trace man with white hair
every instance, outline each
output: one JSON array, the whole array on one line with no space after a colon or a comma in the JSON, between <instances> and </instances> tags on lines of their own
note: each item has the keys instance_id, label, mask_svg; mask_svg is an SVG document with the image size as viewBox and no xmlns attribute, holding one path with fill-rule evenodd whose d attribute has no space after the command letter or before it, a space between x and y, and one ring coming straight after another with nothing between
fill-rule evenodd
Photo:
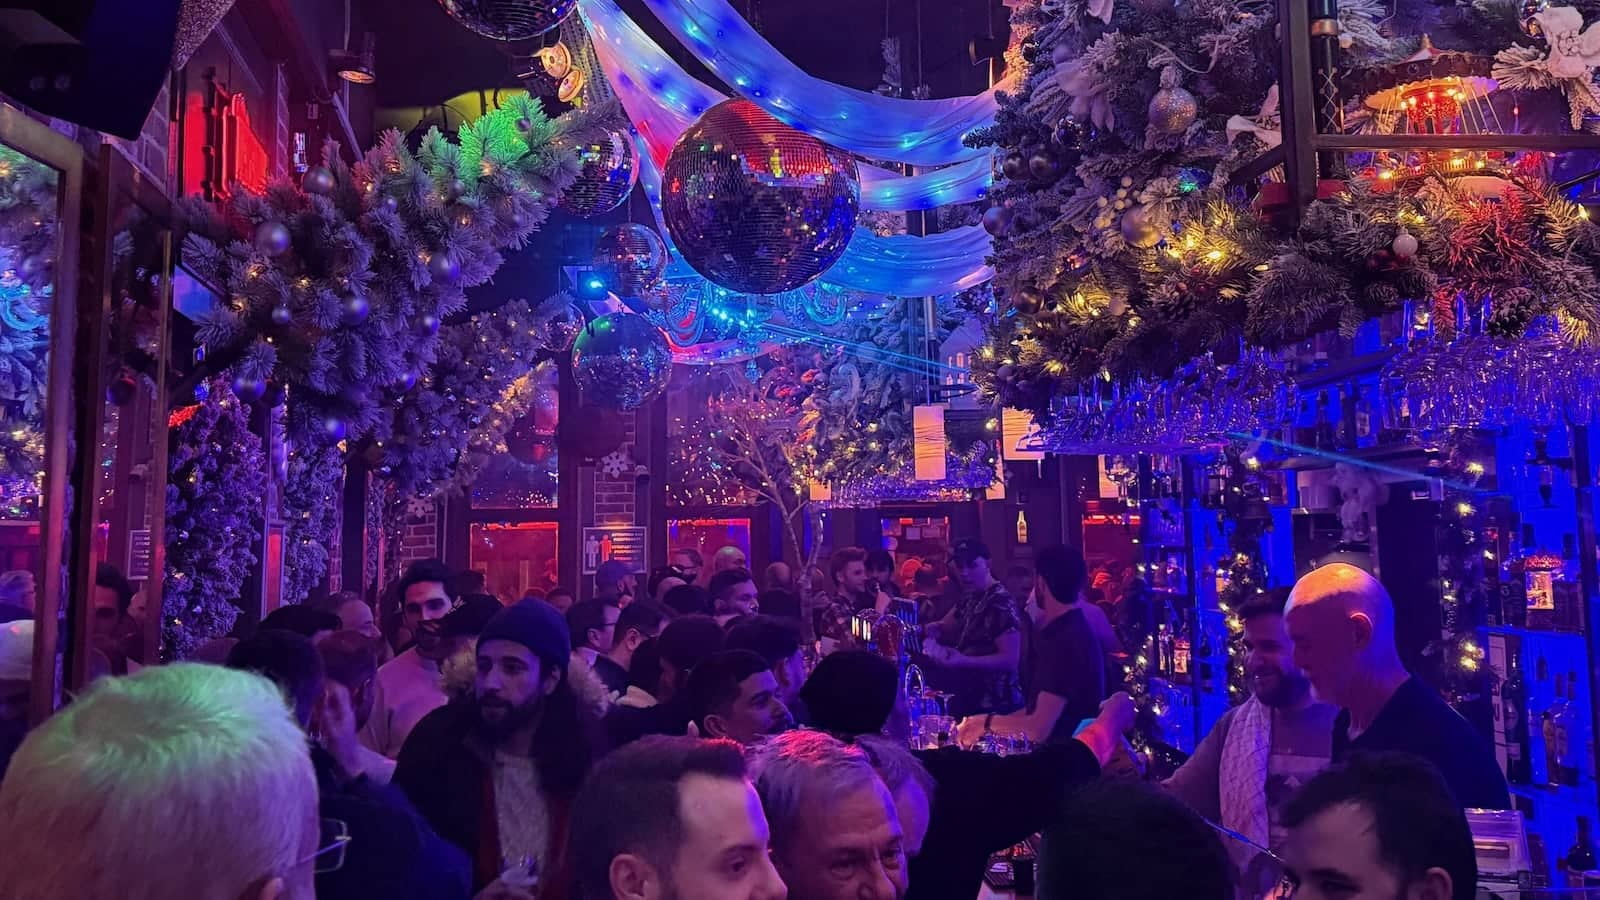
<instances>
[{"instance_id":1,"label":"man with white hair","mask_svg":"<svg viewBox=\"0 0 1600 900\"><path fill-rule=\"evenodd\" d=\"M199 664L176 664L146 669L127 678L105 679L32 732L18 750L0 790L0 831L7 843L0 860L0 885L7 900L314 900L313 869L319 858L342 852L342 844L318 847L317 787L305 739L276 686L258 675Z\"/></svg>"},{"instance_id":2,"label":"man with white hair","mask_svg":"<svg viewBox=\"0 0 1600 900\"><path fill-rule=\"evenodd\" d=\"M1395 643L1393 604L1386 590L1372 575L1352 565L1337 562L1309 572L1294 586L1286 608L1286 624L1294 646L1293 663L1308 675L1316 697L1342 708L1334 723L1331 758L1336 764L1356 752L1398 751L1422 757L1440 770L1462 808L1510 809L1509 795L1505 779L1485 738L1402 665Z\"/></svg>"},{"instance_id":3,"label":"man with white hair","mask_svg":"<svg viewBox=\"0 0 1600 900\"><path fill-rule=\"evenodd\" d=\"M773 861L788 890L790 900L899 900L905 896L908 881L905 839L892 794L863 750L817 731L792 731L771 738L748 752L750 769L771 830Z\"/></svg>"}]
</instances>

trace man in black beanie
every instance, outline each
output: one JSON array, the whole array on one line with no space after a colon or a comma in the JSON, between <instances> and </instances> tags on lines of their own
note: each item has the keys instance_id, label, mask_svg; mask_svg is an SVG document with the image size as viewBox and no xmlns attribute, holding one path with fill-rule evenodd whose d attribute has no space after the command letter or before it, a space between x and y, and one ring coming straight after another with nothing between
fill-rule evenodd
<instances>
[{"instance_id":1,"label":"man in black beanie","mask_svg":"<svg viewBox=\"0 0 1600 900\"><path fill-rule=\"evenodd\" d=\"M570 881L566 849L567 825L577 787L600 748L597 723L580 705L566 676L571 654L569 631L560 613L543 601L524 601L498 612L485 624L477 642L477 678L471 695L433 711L416 726L400 754L394 780L441 835L461 847L474 862L474 888L486 886L502 873L508 860L536 871L542 889Z\"/></svg>"},{"instance_id":2,"label":"man in black beanie","mask_svg":"<svg viewBox=\"0 0 1600 900\"><path fill-rule=\"evenodd\" d=\"M918 855L910 860L908 900L977 896L989 856L1015 844L1058 820L1068 788L1096 777L1119 746L1122 733L1133 726L1133 706L1126 694L1117 694L1103 706L1098 717L1068 742L1040 747L1030 754L1002 757L948 747L914 753L935 782L927 834ZM821 660L800 692L814 728L847 737L881 734L904 740L909 724L897 666L878 654L859 650L835 652Z\"/></svg>"}]
</instances>

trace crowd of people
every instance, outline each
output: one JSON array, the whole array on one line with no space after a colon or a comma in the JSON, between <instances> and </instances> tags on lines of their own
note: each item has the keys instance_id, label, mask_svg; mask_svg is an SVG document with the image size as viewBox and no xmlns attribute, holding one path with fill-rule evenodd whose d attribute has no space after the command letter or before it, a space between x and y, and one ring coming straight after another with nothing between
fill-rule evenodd
<instances>
[{"instance_id":1,"label":"crowd of people","mask_svg":"<svg viewBox=\"0 0 1600 900\"><path fill-rule=\"evenodd\" d=\"M889 554L844 547L805 585L781 562L754 576L742 551L674 552L667 567L645 574L611 560L599 566L590 600L558 590L508 603L483 592L482 579L430 559L408 566L377 611L354 593L272 611L249 636L204 647L203 658L104 678L22 739L0 783L0 895L15 900L401 898L644 900L977 898L992 856L1037 836L1037 897L1092 900L1265 897L1461 900L1474 896L1477 871L1463 807L1507 808L1507 789L1484 739L1399 663L1390 597L1370 574L1337 563L1311 572L1288 593L1264 594L1242 609L1252 698L1225 715L1182 767L1163 783L1140 778L1125 741L1135 716L1114 660L1139 591L1125 587L1109 612L1090 598L1098 577L1073 547L1047 547L997 578L986 546L969 538L951 547L946 579L925 565L898 572ZM944 746L917 741L897 651L904 651L947 693L958 723ZM859 646L848 623L867 612L920 622L919 641L895 648ZM0 705L14 706L8 648L25 617L0 630ZM995 734L1026 736L1032 752L999 755L974 750Z\"/></svg>"}]
</instances>

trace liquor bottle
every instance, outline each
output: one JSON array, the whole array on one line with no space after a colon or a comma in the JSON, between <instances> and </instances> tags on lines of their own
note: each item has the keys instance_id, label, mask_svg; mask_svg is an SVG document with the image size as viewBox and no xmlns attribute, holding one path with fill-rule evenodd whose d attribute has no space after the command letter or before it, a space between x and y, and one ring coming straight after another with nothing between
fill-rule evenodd
<instances>
[{"instance_id":1,"label":"liquor bottle","mask_svg":"<svg viewBox=\"0 0 1600 900\"><path fill-rule=\"evenodd\" d=\"M1562 566L1551 573L1551 587L1554 625L1557 630L1572 633L1583 633L1585 617L1575 534L1563 534Z\"/></svg>"},{"instance_id":2,"label":"liquor bottle","mask_svg":"<svg viewBox=\"0 0 1600 900\"><path fill-rule=\"evenodd\" d=\"M1501 560L1499 580L1499 590L1502 621L1509 627L1524 627L1527 619L1527 601L1523 576L1521 571L1523 546L1517 531L1510 531L1510 547Z\"/></svg>"},{"instance_id":3,"label":"liquor bottle","mask_svg":"<svg viewBox=\"0 0 1600 900\"><path fill-rule=\"evenodd\" d=\"M1501 716L1504 726L1507 751L1506 774L1509 782L1515 784L1526 784L1530 782L1528 716L1526 701L1526 686L1523 681L1519 647L1508 653L1507 662L1507 678L1501 687Z\"/></svg>"},{"instance_id":4,"label":"liquor bottle","mask_svg":"<svg viewBox=\"0 0 1600 900\"><path fill-rule=\"evenodd\" d=\"M1580 785L1584 769L1582 755L1588 744L1584 722L1587 717L1577 701L1577 672L1568 672L1567 698L1557 718L1559 782L1564 785L1575 787Z\"/></svg>"},{"instance_id":5,"label":"liquor bottle","mask_svg":"<svg viewBox=\"0 0 1600 900\"><path fill-rule=\"evenodd\" d=\"M1560 785L1562 781L1562 765L1557 758L1558 750L1562 745L1555 721L1562 711L1562 707L1565 702L1562 698L1566 691L1566 677L1559 674L1555 678L1555 698L1539 717L1539 730L1544 733L1544 784L1549 785Z\"/></svg>"},{"instance_id":6,"label":"liquor bottle","mask_svg":"<svg viewBox=\"0 0 1600 900\"><path fill-rule=\"evenodd\" d=\"M1584 874L1597 868L1596 857L1590 833L1590 824L1587 816L1577 816L1577 836L1573 847L1568 850L1563 866L1564 886L1571 888L1583 888L1585 884Z\"/></svg>"},{"instance_id":7,"label":"liquor bottle","mask_svg":"<svg viewBox=\"0 0 1600 900\"><path fill-rule=\"evenodd\" d=\"M1378 429L1375 425L1374 403L1371 392L1364 387L1356 387L1354 411L1355 447L1368 448L1376 445L1378 441Z\"/></svg>"},{"instance_id":8,"label":"liquor bottle","mask_svg":"<svg viewBox=\"0 0 1600 900\"><path fill-rule=\"evenodd\" d=\"M1317 403L1313 442L1314 449L1327 451L1335 449L1335 435L1331 415L1329 392L1325 390L1320 393Z\"/></svg>"}]
</instances>

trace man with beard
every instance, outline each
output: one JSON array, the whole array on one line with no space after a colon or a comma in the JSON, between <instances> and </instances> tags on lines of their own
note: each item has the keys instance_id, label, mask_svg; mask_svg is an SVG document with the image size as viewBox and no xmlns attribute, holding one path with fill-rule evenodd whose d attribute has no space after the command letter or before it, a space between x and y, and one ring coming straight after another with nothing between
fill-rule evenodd
<instances>
[{"instance_id":1,"label":"man with beard","mask_svg":"<svg viewBox=\"0 0 1600 900\"><path fill-rule=\"evenodd\" d=\"M777 682L767 660L750 650L725 650L708 656L690 674L687 687L694 721L701 735L714 738L727 738L747 746L794 727L791 715L779 698Z\"/></svg>"},{"instance_id":2,"label":"man with beard","mask_svg":"<svg viewBox=\"0 0 1600 900\"><path fill-rule=\"evenodd\" d=\"M1284 592L1274 592L1253 597L1237 611L1243 623L1245 670L1253 694L1246 702L1225 712L1189 759L1166 783L1167 788L1203 815L1247 837L1257 845L1281 851L1287 831L1283 812L1288 801L1302 785L1330 763L1332 726L1338 710L1313 698L1307 676L1293 664L1294 647L1284 623ZM1256 897L1275 886L1279 873L1271 858L1235 841L1230 848L1245 885Z\"/></svg>"},{"instance_id":3,"label":"man with beard","mask_svg":"<svg viewBox=\"0 0 1600 900\"><path fill-rule=\"evenodd\" d=\"M1030 646L1027 706L1021 711L1005 715L986 714L962 719L957 736L961 746L972 747L987 733L1023 733L1036 742L1070 740L1080 722L1095 717L1106 694L1102 651L1084 614L1080 600L1085 581L1086 568L1082 555L1074 548L1058 545L1041 550L1036 560L1036 578L1032 590L1042 611L1036 635Z\"/></svg>"},{"instance_id":4,"label":"man with beard","mask_svg":"<svg viewBox=\"0 0 1600 900\"><path fill-rule=\"evenodd\" d=\"M571 654L570 637L563 617L546 603L532 600L504 609L487 623L477 641L477 676L472 696L434 710L416 726L400 755L394 779L441 836L465 850L474 863L474 887L486 886L514 868L518 877L534 872L542 898L565 898L569 887L568 824L575 793L599 747L595 721L582 709L566 676ZM511 897L519 896L509 874L497 884Z\"/></svg>"},{"instance_id":5,"label":"man with beard","mask_svg":"<svg viewBox=\"0 0 1600 900\"><path fill-rule=\"evenodd\" d=\"M748 778L740 747L730 741L653 735L611 754L596 766L575 803L572 830L576 872L582 900L784 900L787 893L768 852L769 834L758 796Z\"/></svg>"},{"instance_id":6,"label":"man with beard","mask_svg":"<svg viewBox=\"0 0 1600 900\"><path fill-rule=\"evenodd\" d=\"M405 626L414 637L414 645L379 668L376 685L374 712L361 734L362 742L371 749L391 758L397 757L410 732L423 717L446 702L447 697L442 686L441 663L448 655L448 647L442 637L442 621L454 605L455 597L446 589L451 577L449 569L439 560L421 560L408 567L396 589L402 600Z\"/></svg>"}]
</instances>

